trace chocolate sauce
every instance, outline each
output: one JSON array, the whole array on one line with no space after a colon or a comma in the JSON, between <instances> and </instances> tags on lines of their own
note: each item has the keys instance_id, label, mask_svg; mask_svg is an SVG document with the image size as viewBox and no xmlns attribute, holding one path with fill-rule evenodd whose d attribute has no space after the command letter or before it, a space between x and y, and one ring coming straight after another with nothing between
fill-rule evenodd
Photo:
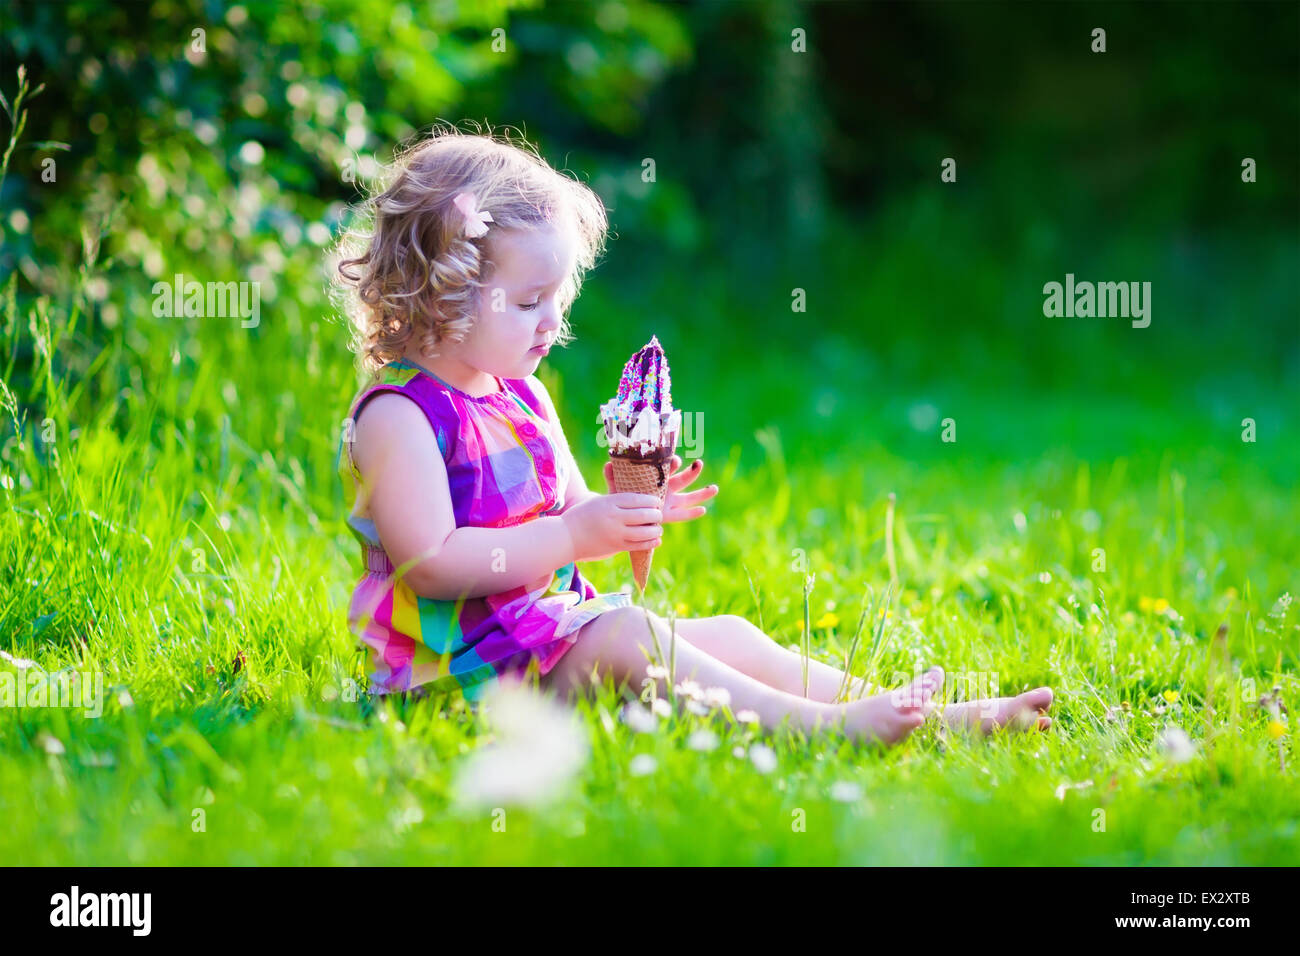
<instances>
[{"instance_id":1,"label":"chocolate sauce","mask_svg":"<svg viewBox=\"0 0 1300 956\"><path fill-rule=\"evenodd\" d=\"M664 448L655 451L646 456L631 454L623 454L611 456L630 462L638 464L654 464L657 469L657 485L662 487L667 479L667 470L671 465L671 460L675 453L675 448Z\"/></svg>"}]
</instances>

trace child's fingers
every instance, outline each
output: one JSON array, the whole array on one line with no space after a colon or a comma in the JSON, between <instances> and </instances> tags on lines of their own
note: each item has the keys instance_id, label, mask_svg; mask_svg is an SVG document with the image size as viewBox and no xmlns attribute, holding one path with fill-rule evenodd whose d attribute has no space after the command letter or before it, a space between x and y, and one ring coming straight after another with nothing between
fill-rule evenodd
<instances>
[{"instance_id":1,"label":"child's fingers","mask_svg":"<svg viewBox=\"0 0 1300 956\"><path fill-rule=\"evenodd\" d=\"M647 526L659 523L663 518L663 512L656 508L623 509L620 514L623 524L630 526Z\"/></svg>"},{"instance_id":2,"label":"child's fingers","mask_svg":"<svg viewBox=\"0 0 1300 956\"><path fill-rule=\"evenodd\" d=\"M646 524L627 527L624 532L624 541L640 543L659 539L662 535L662 527L658 524Z\"/></svg>"},{"instance_id":3,"label":"child's fingers","mask_svg":"<svg viewBox=\"0 0 1300 956\"><path fill-rule=\"evenodd\" d=\"M617 507L625 509L634 509L645 508L662 509L661 501L657 496L645 493L629 492L620 492L610 496L611 500Z\"/></svg>"},{"instance_id":4,"label":"child's fingers","mask_svg":"<svg viewBox=\"0 0 1300 956\"><path fill-rule=\"evenodd\" d=\"M704 488L688 493L678 493L673 501L674 506L693 505L697 503L708 499L717 495L719 490L717 485L711 485Z\"/></svg>"},{"instance_id":5,"label":"child's fingers","mask_svg":"<svg viewBox=\"0 0 1300 956\"><path fill-rule=\"evenodd\" d=\"M675 490L690 484L697 478L701 472L703 467L703 463L702 459L696 459L690 467L676 474L671 475L670 480L670 487Z\"/></svg>"},{"instance_id":6,"label":"child's fingers","mask_svg":"<svg viewBox=\"0 0 1300 956\"><path fill-rule=\"evenodd\" d=\"M669 523L693 520L702 516L707 513L708 509L702 506L689 509L685 509L676 507L665 510L663 516L663 523Z\"/></svg>"},{"instance_id":7,"label":"child's fingers","mask_svg":"<svg viewBox=\"0 0 1300 956\"><path fill-rule=\"evenodd\" d=\"M619 493L612 493L609 497L612 504L621 509L634 509L649 508L661 510L661 504L658 498L652 495L632 492L623 492Z\"/></svg>"}]
</instances>

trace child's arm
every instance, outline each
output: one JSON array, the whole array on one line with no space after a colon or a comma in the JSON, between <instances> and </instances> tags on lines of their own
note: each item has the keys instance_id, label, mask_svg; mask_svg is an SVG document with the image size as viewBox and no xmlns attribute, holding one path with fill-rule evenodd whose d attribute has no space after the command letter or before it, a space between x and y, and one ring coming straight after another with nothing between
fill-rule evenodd
<instances>
[{"instance_id":1,"label":"child's arm","mask_svg":"<svg viewBox=\"0 0 1300 956\"><path fill-rule=\"evenodd\" d=\"M356 420L353 456L369 494L368 509L384 548L396 568L412 562L402 578L417 595L444 600L485 596L530 584L575 560L586 560L640 548L659 539L661 511L652 495L627 494L592 497L559 515L540 517L511 528L456 527L445 464L427 420L416 404L397 394L380 394L365 405Z\"/></svg>"},{"instance_id":2,"label":"child's arm","mask_svg":"<svg viewBox=\"0 0 1300 956\"><path fill-rule=\"evenodd\" d=\"M568 475L567 484L560 492L563 505L559 514L565 514L581 503L591 500L599 494L588 489L569 445L557 412L547 389L535 374L528 377L527 381L539 397L546 412L546 416L552 431L552 443L558 456L566 462L565 469Z\"/></svg>"},{"instance_id":3,"label":"child's arm","mask_svg":"<svg viewBox=\"0 0 1300 956\"><path fill-rule=\"evenodd\" d=\"M559 514L565 514L576 506L597 497L599 493L589 490L574 460L570 456L569 477L568 484L564 493L564 505Z\"/></svg>"}]
</instances>

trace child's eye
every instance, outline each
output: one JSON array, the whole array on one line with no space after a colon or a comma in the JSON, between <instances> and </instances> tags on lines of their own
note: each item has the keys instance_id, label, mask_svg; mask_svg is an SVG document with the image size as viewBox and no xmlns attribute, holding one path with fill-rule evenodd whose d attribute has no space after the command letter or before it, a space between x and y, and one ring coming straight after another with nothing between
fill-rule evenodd
<instances>
[{"instance_id":1,"label":"child's eye","mask_svg":"<svg viewBox=\"0 0 1300 956\"><path fill-rule=\"evenodd\" d=\"M534 303L526 304L520 304L519 307L524 310L531 310L535 308L540 304L540 300Z\"/></svg>"}]
</instances>

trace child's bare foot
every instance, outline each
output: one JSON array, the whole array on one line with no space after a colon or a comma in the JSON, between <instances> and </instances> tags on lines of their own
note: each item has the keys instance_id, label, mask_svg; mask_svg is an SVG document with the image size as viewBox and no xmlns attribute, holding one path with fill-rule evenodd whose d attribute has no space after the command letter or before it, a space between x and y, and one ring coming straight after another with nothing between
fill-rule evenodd
<instances>
[{"instance_id":1,"label":"child's bare foot","mask_svg":"<svg viewBox=\"0 0 1300 956\"><path fill-rule=\"evenodd\" d=\"M936 666L903 687L868 698L841 705L845 732L855 739L887 746L897 743L923 724L933 709L932 697L942 685L945 677L943 668Z\"/></svg>"},{"instance_id":2,"label":"child's bare foot","mask_svg":"<svg viewBox=\"0 0 1300 956\"><path fill-rule=\"evenodd\" d=\"M1053 721L1043 713L1053 702L1053 693L1049 687L1043 686L1016 696L976 700L949 705L943 709L943 723L952 728L973 728L977 726L986 735L1001 727L1009 727L1020 730L1038 729L1047 730Z\"/></svg>"}]
</instances>

